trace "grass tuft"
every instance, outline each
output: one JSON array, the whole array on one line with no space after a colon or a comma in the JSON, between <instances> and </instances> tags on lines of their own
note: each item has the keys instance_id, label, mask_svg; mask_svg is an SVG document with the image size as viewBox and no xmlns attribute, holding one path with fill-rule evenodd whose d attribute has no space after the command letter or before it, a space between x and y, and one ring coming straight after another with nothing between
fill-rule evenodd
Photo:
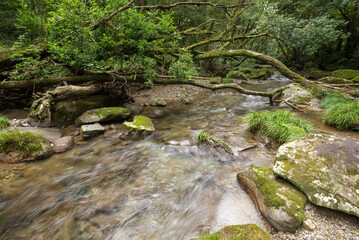
<instances>
[{"instance_id":1,"label":"grass tuft","mask_svg":"<svg viewBox=\"0 0 359 240\"><path fill-rule=\"evenodd\" d=\"M350 130L359 131L359 101L355 99L341 98L339 94L328 94L321 102L320 107L325 109L324 120L327 125L333 126L341 130Z\"/></svg>"},{"instance_id":2,"label":"grass tuft","mask_svg":"<svg viewBox=\"0 0 359 240\"><path fill-rule=\"evenodd\" d=\"M23 131L24 132L17 130L19 129L16 129L12 131L8 131L2 130L0 132L0 152L6 153L14 152L18 154L19 156L26 157L30 156L33 153L38 152L43 150L40 140L40 135L29 132Z\"/></svg>"},{"instance_id":3,"label":"grass tuft","mask_svg":"<svg viewBox=\"0 0 359 240\"><path fill-rule=\"evenodd\" d=\"M267 136L272 139L276 140L280 143L285 143L306 135L314 131L314 128L306 121L302 119L297 117L292 113L288 111L274 111L268 112L252 112L248 113L245 117L245 121L249 124L250 131L259 133Z\"/></svg>"},{"instance_id":4,"label":"grass tuft","mask_svg":"<svg viewBox=\"0 0 359 240\"><path fill-rule=\"evenodd\" d=\"M196 134L196 138L199 143L205 143L210 145L216 148L219 148L224 150L228 153L233 155L233 153L230 147L226 143L221 140L210 135L204 132L200 132Z\"/></svg>"},{"instance_id":5,"label":"grass tuft","mask_svg":"<svg viewBox=\"0 0 359 240\"><path fill-rule=\"evenodd\" d=\"M6 128L10 121L11 120L6 117L0 114L0 130Z\"/></svg>"}]
</instances>

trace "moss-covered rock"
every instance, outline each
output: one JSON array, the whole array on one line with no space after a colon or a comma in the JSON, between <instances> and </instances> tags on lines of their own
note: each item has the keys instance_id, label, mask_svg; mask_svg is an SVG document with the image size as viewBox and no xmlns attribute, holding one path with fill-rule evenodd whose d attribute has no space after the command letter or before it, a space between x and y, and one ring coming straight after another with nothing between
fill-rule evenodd
<instances>
[{"instance_id":1,"label":"moss-covered rock","mask_svg":"<svg viewBox=\"0 0 359 240\"><path fill-rule=\"evenodd\" d=\"M166 101L162 98L157 98L159 99L154 99L150 100L149 104L152 106L157 107L163 107L167 105Z\"/></svg>"},{"instance_id":2,"label":"moss-covered rock","mask_svg":"<svg viewBox=\"0 0 359 240\"><path fill-rule=\"evenodd\" d=\"M200 240L215 240L213 239L220 240L269 240L273 239L268 235L268 233L255 224L247 224L243 225L238 225L228 226L213 234L209 235L205 235L197 239Z\"/></svg>"},{"instance_id":3,"label":"moss-covered rock","mask_svg":"<svg viewBox=\"0 0 359 240\"><path fill-rule=\"evenodd\" d=\"M355 83L359 83L359 75L355 77L351 80Z\"/></svg>"},{"instance_id":4,"label":"moss-covered rock","mask_svg":"<svg viewBox=\"0 0 359 240\"><path fill-rule=\"evenodd\" d=\"M95 95L93 96L88 96L86 99L68 100L55 103L51 109L52 115L52 121L60 123L64 123L69 124L73 123L76 119L78 117L83 113L91 109L102 108L102 107L113 106L118 100L114 97L106 95Z\"/></svg>"},{"instance_id":5,"label":"moss-covered rock","mask_svg":"<svg viewBox=\"0 0 359 240\"><path fill-rule=\"evenodd\" d=\"M334 136L330 136L319 134L312 134L283 145L278 150L273 169L275 174L290 181L307 195L309 201L317 205L359 216L359 143L350 139L342 139Z\"/></svg>"},{"instance_id":6,"label":"moss-covered rock","mask_svg":"<svg viewBox=\"0 0 359 240\"><path fill-rule=\"evenodd\" d=\"M151 119L145 116L138 115L137 117L136 115L133 121L134 122L124 122L123 124L126 129L131 132L133 131L138 132L143 131L147 131L151 132L155 131L155 128L153 124Z\"/></svg>"},{"instance_id":7,"label":"moss-covered rock","mask_svg":"<svg viewBox=\"0 0 359 240\"><path fill-rule=\"evenodd\" d=\"M33 133L25 131L14 130L10 131L0 131L0 163L16 163L20 162L37 160L45 158L51 155L53 151L49 141L38 134Z\"/></svg>"},{"instance_id":8,"label":"moss-covered rock","mask_svg":"<svg viewBox=\"0 0 359 240\"><path fill-rule=\"evenodd\" d=\"M311 68L307 70L307 73L310 79L318 79L323 78L331 75L329 74L331 73L315 68Z\"/></svg>"},{"instance_id":9,"label":"moss-covered rock","mask_svg":"<svg viewBox=\"0 0 359 240\"><path fill-rule=\"evenodd\" d=\"M264 79L262 80L269 78L272 74L273 76L273 71L269 70L271 69L265 68L258 68L260 69L255 69L255 70L248 74L247 75L248 78L251 79Z\"/></svg>"},{"instance_id":10,"label":"moss-covered rock","mask_svg":"<svg viewBox=\"0 0 359 240\"><path fill-rule=\"evenodd\" d=\"M288 101L294 104L299 104L308 102L314 98L315 97L310 90L303 87L300 84L294 83L290 84L289 84L287 88L282 92L282 94L275 98L280 100L289 99ZM288 106L284 103L280 103L284 106Z\"/></svg>"},{"instance_id":11,"label":"moss-covered rock","mask_svg":"<svg viewBox=\"0 0 359 240\"><path fill-rule=\"evenodd\" d=\"M277 230L288 232L295 232L297 228L301 225L304 219L304 209L306 202L306 197L293 186L282 180L275 178L273 174L272 168L266 167L251 167L238 173L237 178L239 182L250 195L252 199L256 204L257 207L267 221Z\"/></svg>"},{"instance_id":12,"label":"moss-covered rock","mask_svg":"<svg viewBox=\"0 0 359 240\"><path fill-rule=\"evenodd\" d=\"M84 113L79 117L75 120L76 125L88 124L92 123L101 122L106 122L113 121L119 122L127 119L131 115L131 111L127 108L121 107L108 107L104 108L101 108L89 110Z\"/></svg>"},{"instance_id":13,"label":"moss-covered rock","mask_svg":"<svg viewBox=\"0 0 359 240\"><path fill-rule=\"evenodd\" d=\"M359 70L345 69L339 69L341 70L337 70L333 72L332 71L332 76L335 77L344 79L348 79L350 80L358 76L359 76Z\"/></svg>"},{"instance_id":14,"label":"moss-covered rock","mask_svg":"<svg viewBox=\"0 0 359 240\"><path fill-rule=\"evenodd\" d=\"M239 79L246 80L248 79L245 73L244 73L240 71L230 71L226 76L226 78L233 79Z\"/></svg>"}]
</instances>

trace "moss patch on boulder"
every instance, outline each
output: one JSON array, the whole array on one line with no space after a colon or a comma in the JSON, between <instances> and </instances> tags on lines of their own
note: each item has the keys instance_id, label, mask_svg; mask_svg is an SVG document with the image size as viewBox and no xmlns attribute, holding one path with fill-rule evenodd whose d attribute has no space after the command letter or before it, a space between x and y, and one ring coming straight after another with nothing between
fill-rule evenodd
<instances>
[{"instance_id":1,"label":"moss patch on boulder","mask_svg":"<svg viewBox=\"0 0 359 240\"><path fill-rule=\"evenodd\" d=\"M213 234L209 235L205 235L197 239L200 240L257 240L255 239L262 240L269 240L273 239L268 235L268 233L255 224L247 224L243 225L238 225L228 226Z\"/></svg>"},{"instance_id":2,"label":"moss patch on boulder","mask_svg":"<svg viewBox=\"0 0 359 240\"><path fill-rule=\"evenodd\" d=\"M304 207L306 203L306 197L293 186L280 179L274 177L272 168L266 167L251 167L238 173L237 177L239 182L250 195L252 199L256 204L261 213L274 228L281 231L295 232L297 228L301 225L304 219Z\"/></svg>"},{"instance_id":3,"label":"moss patch on boulder","mask_svg":"<svg viewBox=\"0 0 359 240\"><path fill-rule=\"evenodd\" d=\"M273 170L275 174L291 182L306 194L310 202L317 205L359 216L359 192L357 183L359 182L359 142L349 139L345 139L319 134L312 134L283 145L278 149Z\"/></svg>"},{"instance_id":4,"label":"moss patch on boulder","mask_svg":"<svg viewBox=\"0 0 359 240\"><path fill-rule=\"evenodd\" d=\"M150 100L149 104L152 106L157 107L163 107L167 105L166 101L162 98L157 98L159 99L154 99Z\"/></svg>"},{"instance_id":5,"label":"moss patch on boulder","mask_svg":"<svg viewBox=\"0 0 359 240\"><path fill-rule=\"evenodd\" d=\"M332 71L332 76L335 77L344 79L348 79L350 80L358 76L359 76L359 70L345 69L339 69L341 70L337 70L333 72Z\"/></svg>"},{"instance_id":6,"label":"moss patch on boulder","mask_svg":"<svg viewBox=\"0 0 359 240\"><path fill-rule=\"evenodd\" d=\"M127 108L121 107L107 107L105 108L101 108L89 110L84 113L79 117L76 119L75 124L78 125L94 123L99 122L106 122L115 121L119 122L124 120L131 116L131 110Z\"/></svg>"},{"instance_id":7,"label":"moss patch on boulder","mask_svg":"<svg viewBox=\"0 0 359 240\"><path fill-rule=\"evenodd\" d=\"M151 119L145 116L137 115L139 116L135 116L134 120L131 122L124 122L123 125L129 132L135 131L136 132L147 131L151 132L155 131L155 128L153 124Z\"/></svg>"}]
</instances>

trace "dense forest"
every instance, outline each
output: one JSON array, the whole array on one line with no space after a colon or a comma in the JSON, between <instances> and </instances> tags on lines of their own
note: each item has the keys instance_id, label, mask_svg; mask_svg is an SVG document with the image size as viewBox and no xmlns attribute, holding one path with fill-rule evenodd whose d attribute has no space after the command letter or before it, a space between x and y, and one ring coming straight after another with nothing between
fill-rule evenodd
<instances>
[{"instance_id":1,"label":"dense forest","mask_svg":"<svg viewBox=\"0 0 359 240\"><path fill-rule=\"evenodd\" d=\"M195 239L305 239L330 234L348 239L358 238L359 194L358 139L359 121L359 0L198 0L1 0L0 5L0 239ZM240 210L226 211L237 204L239 195L242 200ZM330 222L332 214L342 225L338 227ZM226 227L235 218L238 226ZM223 177L235 174L238 181ZM315 206L336 210L330 213ZM35 201L41 206L31 207ZM340 227L345 233L337 233Z\"/></svg>"}]
</instances>

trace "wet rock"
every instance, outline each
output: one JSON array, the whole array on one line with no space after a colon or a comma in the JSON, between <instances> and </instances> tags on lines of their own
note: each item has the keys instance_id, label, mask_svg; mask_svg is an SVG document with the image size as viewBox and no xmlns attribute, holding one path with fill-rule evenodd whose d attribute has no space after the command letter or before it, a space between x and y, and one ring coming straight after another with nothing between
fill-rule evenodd
<instances>
[{"instance_id":1,"label":"wet rock","mask_svg":"<svg viewBox=\"0 0 359 240\"><path fill-rule=\"evenodd\" d=\"M101 122L118 121L122 121L128 118L131 114L131 110L126 108L120 107L109 107L105 108L102 108L94 109L87 111L84 113L79 117L75 120L76 125L80 125L94 123Z\"/></svg>"},{"instance_id":2,"label":"wet rock","mask_svg":"<svg viewBox=\"0 0 359 240\"><path fill-rule=\"evenodd\" d=\"M293 84L289 84L288 86L282 93L279 97L280 100L286 100L292 103L297 104L308 102L312 99L314 98L313 94L308 90L296 83L291 83ZM281 103L280 107L281 106L288 106L284 103Z\"/></svg>"},{"instance_id":3,"label":"wet rock","mask_svg":"<svg viewBox=\"0 0 359 240\"><path fill-rule=\"evenodd\" d=\"M157 98L159 99L154 99L150 100L149 104L152 106L157 107L163 107L167 105L166 101L162 98Z\"/></svg>"},{"instance_id":4,"label":"wet rock","mask_svg":"<svg viewBox=\"0 0 359 240\"><path fill-rule=\"evenodd\" d=\"M275 161L274 173L290 181L308 196L309 201L317 205L359 216L359 192L358 188L359 180L359 143L350 139L342 139L337 137L320 134L312 134L282 145L278 150Z\"/></svg>"},{"instance_id":5,"label":"wet rock","mask_svg":"<svg viewBox=\"0 0 359 240\"><path fill-rule=\"evenodd\" d=\"M86 125L82 125L81 128L81 134L84 139L94 137L104 132L105 132L105 128L101 125L99 123L95 123L95 124Z\"/></svg>"},{"instance_id":6,"label":"wet rock","mask_svg":"<svg viewBox=\"0 0 359 240\"><path fill-rule=\"evenodd\" d=\"M157 109L153 110L153 111L149 113L149 116L152 118L159 118L163 116L164 116L164 112L163 111L159 109Z\"/></svg>"},{"instance_id":7,"label":"wet rock","mask_svg":"<svg viewBox=\"0 0 359 240\"><path fill-rule=\"evenodd\" d=\"M341 78L334 77L332 76L327 76L329 77L324 77L318 80L325 83L334 84L349 84L353 82L353 81Z\"/></svg>"},{"instance_id":8,"label":"wet rock","mask_svg":"<svg viewBox=\"0 0 359 240\"><path fill-rule=\"evenodd\" d=\"M239 182L250 195L252 199L256 204L257 207L267 221L277 230L287 232L295 232L297 228L301 225L304 219L304 207L306 203L306 197L293 186L281 180L274 177L272 169L267 167L251 167L238 173L237 178Z\"/></svg>"},{"instance_id":9,"label":"wet rock","mask_svg":"<svg viewBox=\"0 0 359 240\"><path fill-rule=\"evenodd\" d=\"M123 123L124 127L130 131L134 131L136 132L143 131L147 131L151 132L155 131L155 128L150 118L144 116L138 115L137 117L136 115L133 121L134 122L125 122Z\"/></svg>"},{"instance_id":10,"label":"wet rock","mask_svg":"<svg viewBox=\"0 0 359 240\"><path fill-rule=\"evenodd\" d=\"M139 105L134 103L126 103L122 105L125 106L123 107L130 109L132 114L132 115L136 115L140 114L140 113L142 110L144 108Z\"/></svg>"},{"instance_id":11,"label":"wet rock","mask_svg":"<svg viewBox=\"0 0 359 240\"><path fill-rule=\"evenodd\" d=\"M190 100L186 98L181 98L180 102L183 104L187 105L190 104Z\"/></svg>"},{"instance_id":12,"label":"wet rock","mask_svg":"<svg viewBox=\"0 0 359 240\"><path fill-rule=\"evenodd\" d=\"M228 226L213 234L208 236L204 236L200 238L197 239L199 240L216 239L229 239L244 240L259 239L264 240L268 240L272 239L268 234L268 233L255 224L247 224L243 225L238 225Z\"/></svg>"},{"instance_id":13,"label":"wet rock","mask_svg":"<svg viewBox=\"0 0 359 240\"><path fill-rule=\"evenodd\" d=\"M59 139L54 142L54 152L59 153L64 152L70 149L74 146L74 137L70 136L66 136Z\"/></svg>"}]
</instances>

